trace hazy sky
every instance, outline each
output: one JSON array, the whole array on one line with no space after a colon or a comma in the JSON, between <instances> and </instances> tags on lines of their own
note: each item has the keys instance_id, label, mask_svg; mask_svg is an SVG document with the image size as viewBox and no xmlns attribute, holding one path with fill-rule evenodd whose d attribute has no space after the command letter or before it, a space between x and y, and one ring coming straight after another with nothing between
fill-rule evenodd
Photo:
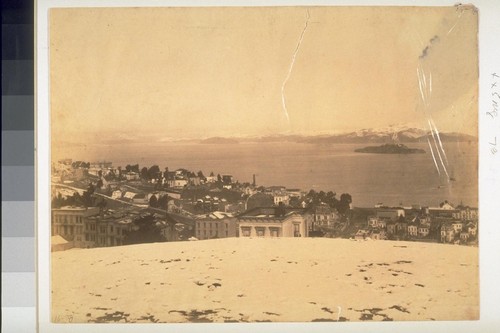
<instances>
[{"instance_id":1,"label":"hazy sky","mask_svg":"<svg viewBox=\"0 0 500 333\"><path fill-rule=\"evenodd\" d=\"M157 138L194 138L216 136L238 136L295 133L305 134L336 133L365 128L387 127L392 124L404 124L424 128L430 116L440 131L456 131L475 134L477 130L478 61L477 56L477 15L476 11L444 7L267 7L261 8L158 8L56 9L50 11L50 82L53 141L56 145L61 140L78 140L150 136Z\"/></svg>"}]
</instances>

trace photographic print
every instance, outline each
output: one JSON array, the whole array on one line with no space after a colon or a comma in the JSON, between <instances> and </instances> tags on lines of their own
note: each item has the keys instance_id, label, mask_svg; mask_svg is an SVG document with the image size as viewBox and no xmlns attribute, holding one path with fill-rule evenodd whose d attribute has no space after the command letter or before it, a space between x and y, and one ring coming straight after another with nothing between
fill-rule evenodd
<instances>
[{"instance_id":1,"label":"photographic print","mask_svg":"<svg viewBox=\"0 0 500 333\"><path fill-rule=\"evenodd\" d=\"M50 316L53 323L185 323L423 321L479 320L478 103L478 11L471 4L441 7L393 7L359 6L52 8L49 12L49 36L51 193Z\"/></svg>"}]
</instances>

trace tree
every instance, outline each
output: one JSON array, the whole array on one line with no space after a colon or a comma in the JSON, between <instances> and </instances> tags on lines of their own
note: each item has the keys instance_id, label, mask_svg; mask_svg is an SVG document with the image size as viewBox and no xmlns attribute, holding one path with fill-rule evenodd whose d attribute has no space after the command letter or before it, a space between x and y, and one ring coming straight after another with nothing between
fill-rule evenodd
<instances>
[{"instance_id":1,"label":"tree","mask_svg":"<svg viewBox=\"0 0 500 333\"><path fill-rule=\"evenodd\" d=\"M340 198L340 200L339 204L337 208L338 212L343 215L346 215L347 213L350 209L350 204L352 203L352 199L351 195L347 193L343 193Z\"/></svg>"},{"instance_id":2,"label":"tree","mask_svg":"<svg viewBox=\"0 0 500 333\"><path fill-rule=\"evenodd\" d=\"M55 198L53 198L52 203L52 208L59 208L64 205L65 200L62 196L60 192L59 192Z\"/></svg>"},{"instance_id":3,"label":"tree","mask_svg":"<svg viewBox=\"0 0 500 333\"><path fill-rule=\"evenodd\" d=\"M158 165L153 165L147 170L148 178L149 179L156 179L158 178L160 173L160 169L159 169Z\"/></svg>"},{"instance_id":4,"label":"tree","mask_svg":"<svg viewBox=\"0 0 500 333\"><path fill-rule=\"evenodd\" d=\"M84 206L89 207L94 206L94 201L92 195L94 194L95 190L94 184L90 183L86 191L85 190L83 194L80 199L79 197L81 196L77 193L74 193L78 195L76 198L74 194L75 200L76 201L78 201L79 198L81 202Z\"/></svg>"},{"instance_id":5,"label":"tree","mask_svg":"<svg viewBox=\"0 0 500 333\"><path fill-rule=\"evenodd\" d=\"M202 171L200 171L202 170L198 171L197 175L201 180L205 180L206 179Z\"/></svg>"},{"instance_id":6,"label":"tree","mask_svg":"<svg viewBox=\"0 0 500 333\"><path fill-rule=\"evenodd\" d=\"M280 202L277 208L276 207L275 213L276 217L281 217L285 215L286 213L286 211L285 206L283 202Z\"/></svg>"},{"instance_id":7,"label":"tree","mask_svg":"<svg viewBox=\"0 0 500 333\"><path fill-rule=\"evenodd\" d=\"M293 196L295 197L291 197L289 201L289 205L292 207L296 208L300 208L301 206L301 202L300 198Z\"/></svg>"},{"instance_id":8,"label":"tree","mask_svg":"<svg viewBox=\"0 0 500 333\"><path fill-rule=\"evenodd\" d=\"M139 173L139 165L137 164L133 165L127 165L126 167L126 171L129 172L134 172Z\"/></svg>"},{"instance_id":9,"label":"tree","mask_svg":"<svg viewBox=\"0 0 500 333\"><path fill-rule=\"evenodd\" d=\"M326 200L326 193L324 191L320 191L317 196L318 197L318 201L323 202L327 201Z\"/></svg>"},{"instance_id":10,"label":"tree","mask_svg":"<svg viewBox=\"0 0 500 333\"><path fill-rule=\"evenodd\" d=\"M95 207L99 207L101 209L99 210L104 210L104 209L107 205L107 201L103 198L102 198L97 202L95 203Z\"/></svg>"},{"instance_id":11,"label":"tree","mask_svg":"<svg viewBox=\"0 0 500 333\"><path fill-rule=\"evenodd\" d=\"M336 193L331 191L328 191L326 195L326 203L332 208L337 209L339 204L339 200L336 197Z\"/></svg>"},{"instance_id":12,"label":"tree","mask_svg":"<svg viewBox=\"0 0 500 333\"><path fill-rule=\"evenodd\" d=\"M169 200L169 196L167 195L163 195L158 199L157 206L158 208L167 210L167 205Z\"/></svg>"},{"instance_id":13,"label":"tree","mask_svg":"<svg viewBox=\"0 0 500 333\"><path fill-rule=\"evenodd\" d=\"M150 198L149 202L149 206L154 208L158 207L158 200L155 195L152 195Z\"/></svg>"},{"instance_id":14,"label":"tree","mask_svg":"<svg viewBox=\"0 0 500 333\"><path fill-rule=\"evenodd\" d=\"M165 237L161 234L161 230L155 223L154 219L152 215L148 215L134 220L134 223L139 229L128 232L125 237L123 242L125 245L145 243L162 242L166 241Z\"/></svg>"},{"instance_id":15,"label":"tree","mask_svg":"<svg viewBox=\"0 0 500 333\"><path fill-rule=\"evenodd\" d=\"M111 181L117 178L116 174L112 171L110 172L103 177L106 181Z\"/></svg>"},{"instance_id":16,"label":"tree","mask_svg":"<svg viewBox=\"0 0 500 333\"><path fill-rule=\"evenodd\" d=\"M146 180L150 179L149 178L148 173L148 169L147 167L143 167L141 170L140 174L141 178L145 179Z\"/></svg>"}]
</instances>

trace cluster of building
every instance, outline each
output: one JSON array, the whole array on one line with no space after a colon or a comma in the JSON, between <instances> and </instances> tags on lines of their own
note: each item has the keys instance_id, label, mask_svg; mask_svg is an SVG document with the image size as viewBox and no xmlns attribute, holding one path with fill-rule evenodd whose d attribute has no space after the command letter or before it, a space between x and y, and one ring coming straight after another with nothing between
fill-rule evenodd
<instances>
[{"instance_id":1,"label":"cluster of building","mask_svg":"<svg viewBox=\"0 0 500 333\"><path fill-rule=\"evenodd\" d=\"M304 192L298 189L288 189L282 186L257 187L254 176L253 183L240 184L230 175L204 176L200 173L196 174L185 169L160 171L146 182L136 171L125 171L113 167L111 162L86 163L61 160L53 166L53 197L69 197L75 192L82 194L86 185L96 183L100 185L99 195L115 203L110 209L91 207L64 206L52 209L52 236L57 237L53 244L56 249L71 247L87 248L123 245L127 234L139 228L134 221L146 214L153 215L156 225L165 239L172 241L192 239L200 240L230 237L351 237L358 239L386 239L432 241L447 243L472 244L477 241L478 209L460 205L454 208L448 201L437 207L386 207L382 205L375 206L362 228L354 229L354 233L348 235L350 219L342 218L336 209L325 203L311 204ZM203 188L205 194L200 197L183 198L187 188ZM120 173L119 180L106 181L105 175ZM230 192L232 199L224 198ZM166 185L159 188L155 184Z\"/></svg>"},{"instance_id":2,"label":"cluster of building","mask_svg":"<svg viewBox=\"0 0 500 333\"><path fill-rule=\"evenodd\" d=\"M74 247L79 248L107 247L124 245L127 234L140 228L134 222L138 219L150 215L154 220L154 222L163 237L167 240L181 240L179 237L181 230L186 226L165 215L156 213L145 210L140 211L133 208L110 209L104 210L97 207L88 207L64 206L64 207L52 209L51 236L58 241L52 243L52 250L55 251Z\"/></svg>"},{"instance_id":3,"label":"cluster of building","mask_svg":"<svg viewBox=\"0 0 500 333\"><path fill-rule=\"evenodd\" d=\"M310 210L301 208L258 207L237 215L218 211L192 217L180 219L177 215L169 213L161 214L154 214L155 223L166 240L172 241L187 240L189 237L180 238L180 231L187 227L190 231L189 235L192 240L200 240L233 237L308 237L309 231L315 216ZM64 245L54 244L53 251L69 247L87 248L117 246L124 245L125 238L128 233L139 228L134 222L138 218L151 213L146 211L141 212L133 209L105 210L95 207L83 207L67 206L52 210L52 236L66 241Z\"/></svg>"},{"instance_id":4,"label":"cluster of building","mask_svg":"<svg viewBox=\"0 0 500 333\"><path fill-rule=\"evenodd\" d=\"M357 239L395 239L429 241L438 241L444 243L448 243L467 244L477 242L478 214L478 209L467 206L461 205L453 207L450 203L446 202L438 207L421 207L417 206L409 207L385 207L379 206L375 208L375 215L367 217L367 226L358 230L354 237Z\"/></svg>"}]
</instances>

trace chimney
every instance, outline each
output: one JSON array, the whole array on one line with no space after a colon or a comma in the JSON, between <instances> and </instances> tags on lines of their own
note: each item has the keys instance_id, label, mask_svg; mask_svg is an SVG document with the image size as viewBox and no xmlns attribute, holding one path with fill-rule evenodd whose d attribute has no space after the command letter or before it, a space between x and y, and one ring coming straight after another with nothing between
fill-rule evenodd
<instances>
[{"instance_id":1,"label":"chimney","mask_svg":"<svg viewBox=\"0 0 500 333\"><path fill-rule=\"evenodd\" d=\"M253 186L256 186L256 176L257 175L253 174Z\"/></svg>"}]
</instances>

